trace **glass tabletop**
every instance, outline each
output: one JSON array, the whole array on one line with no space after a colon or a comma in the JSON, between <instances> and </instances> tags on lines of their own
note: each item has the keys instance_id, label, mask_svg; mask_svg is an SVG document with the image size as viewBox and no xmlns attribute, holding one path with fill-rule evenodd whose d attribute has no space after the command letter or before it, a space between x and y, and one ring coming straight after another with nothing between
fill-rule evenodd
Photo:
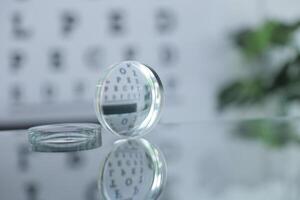
<instances>
[{"instance_id":1,"label":"glass tabletop","mask_svg":"<svg viewBox=\"0 0 300 200\"><path fill-rule=\"evenodd\" d=\"M28 141L27 130L5 131L0 132L0 182L0 199L19 200L17 199L40 200L64 199L81 200L118 199L141 199L180 200L178 199L232 200L299 199L300 195L300 155L300 118L280 118L276 119L259 119L235 121L207 121L184 123L161 123L142 140L121 140L108 132L102 131L100 144L88 150L81 149L77 151L59 152L40 152L40 149L35 149Z\"/></svg>"}]
</instances>

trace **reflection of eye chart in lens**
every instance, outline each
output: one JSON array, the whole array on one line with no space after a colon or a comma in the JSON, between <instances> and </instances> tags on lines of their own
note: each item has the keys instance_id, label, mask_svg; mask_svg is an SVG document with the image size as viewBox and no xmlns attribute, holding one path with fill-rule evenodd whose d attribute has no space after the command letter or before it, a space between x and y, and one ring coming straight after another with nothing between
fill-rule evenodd
<instances>
[{"instance_id":1,"label":"reflection of eye chart in lens","mask_svg":"<svg viewBox=\"0 0 300 200\"><path fill-rule=\"evenodd\" d=\"M136 120L143 120L148 111L149 105L151 98L151 94L149 91L149 86L144 84L148 82L138 70L133 68L130 63L125 63L117 68L106 81L104 92L104 99L105 105L103 105L103 112L106 116L111 127L118 132L123 131L129 130L133 128L135 123L140 123Z\"/></svg>"},{"instance_id":2,"label":"reflection of eye chart in lens","mask_svg":"<svg viewBox=\"0 0 300 200\"><path fill-rule=\"evenodd\" d=\"M164 160L161 154L148 142L144 140L126 140L117 142L117 146L109 155L106 160L102 169L100 182L99 183L99 189L101 197L106 200L120 199L125 200L129 199L134 200L144 200L149 199L153 200L159 197L166 179L166 168Z\"/></svg>"},{"instance_id":3,"label":"reflection of eye chart in lens","mask_svg":"<svg viewBox=\"0 0 300 200\"><path fill-rule=\"evenodd\" d=\"M139 134L137 130L142 126L149 127L153 125L159 113L162 100L162 86L158 79L158 76L149 68L135 61L125 61L113 66L106 75L100 82L101 82L98 86L98 92L96 98L96 107L99 120L108 125L109 129L118 134L124 136L130 136ZM149 74L153 75L153 79L149 78ZM158 111L153 111L155 109Z\"/></svg>"}]
</instances>

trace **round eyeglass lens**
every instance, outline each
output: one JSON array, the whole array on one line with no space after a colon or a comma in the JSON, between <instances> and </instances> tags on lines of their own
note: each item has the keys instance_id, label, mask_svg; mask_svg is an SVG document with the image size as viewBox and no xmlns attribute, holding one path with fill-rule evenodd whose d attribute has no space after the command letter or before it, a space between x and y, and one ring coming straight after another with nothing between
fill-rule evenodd
<instances>
[{"instance_id":1,"label":"round eyeglass lens","mask_svg":"<svg viewBox=\"0 0 300 200\"><path fill-rule=\"evenodd\" d=\"M101 127L99 124L85 123L66 123L64 124L55 124L38 126L28 129L28 139L32 146L34 151L57 152L77 151L84 150L92 149L101 146Z\"/></svg>"},{"instance_id":2,"label":"round eyeglass lens","mask_svg":"<svg viewBox=\"0 0 300 200\"><path fill-rule=\"evenodd\" d=\"M150 131L158 120L161 111L163 100L163 87L160 79L154 70L147 66L136 61L125 61L114 65L107 70L97 84L97 88L95 100L95 107L98 119L104 128L117 135L128 137L140 136Z\"/></svg>"}]
</instances>

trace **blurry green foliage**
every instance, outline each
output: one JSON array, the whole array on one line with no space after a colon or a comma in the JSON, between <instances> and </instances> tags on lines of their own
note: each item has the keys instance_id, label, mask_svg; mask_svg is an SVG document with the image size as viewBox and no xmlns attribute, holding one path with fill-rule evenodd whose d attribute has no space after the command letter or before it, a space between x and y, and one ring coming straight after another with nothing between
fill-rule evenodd
<instances>
[{"instance_id":1,"label":"blurry green foliage","mask_svg":"<svg viewBox=\"0 0 300 200\"><path fill-rule=\"evenodd\" d=\"M284 122L275 121L269 120L250 120L238 124L234 133L239 137L252 140L257 139L261 141L265 144L271 147L282 147L288 144L294 143L296 144L300 144L300 135L296 134L291 125L288 121Z\"/></svg>"},{"instance_id":2,"label":"blurry green foliage","mask_svg":"<svg viewBox=\"0 0 300 200\"><path fill-rule=\"evenodd\" d=\"M241 49L245 55L251 58L255 58L265 53L266 51L274 46L282 46L287 45L290 41L294 32L300 25L300 21L293 24L286 24L273 20L269 20L256 29L244 29L240 31L233 35L233 39L235 44Z\"/></svg>"},{"instance_id":3,"label":"blurry green foliage","mask_svg":"<svg viewBox=\"0 0 300 200\"><path fill-rule=\"evenodd\" d=\"M252 62L261 66L245 65L248 66L253 66L248 68L249 72L249 76L230 81L222 87L218 94L218 109L221 111L232 107L239 108L244 107L266 105L267 101L276 97L278 103L277 114L283 114L287 106L291 102L296 102L300 103L300 52L293 43L294 35L300 26L300 21L290 24L280 22L273 20L268 20L260 26L252 29L248 28L239 31L233 35L233 43L237 47L248 62ZM249 139L258 139L269 146L276 147L283 146L291 142L300 144L300 138L289 124L282 124L272 123L265 120L255 120L245 123L239 123L234 132L238 136ZM274 69L268 66L268 54L272 49L278 47L289 47L295 51L296 56L287 61Z\"/></svg>"},{"instance_id":4,"label":"blurry green foliage","mask_svg":"<svg viewBox=\"0 0 300 200\"><path fill-rule=\"evenodd\" d=\"M300 93L297 89L300 84L300 52L297 51L297 55L294 59L290 60L278 67L279 70L275 71L275 73L266 73L266 63L261 63L261 72L250 73L252 74L256 74L246 78L234 80L228 83L219 91L218 97L218 107L220 111L230 107L240 107L252 105L257 105L262 103L272 95L276 95L284 101L300 101ZM234 35L234 44L238 47L245 57L258 61L270 50L277 45L284 46L290 45L290 43L292 36L300 25L300 21L293 24L286 24L275 21L268 21L256 29L245 29L240 31ZM252 70L249 67L249 72Z\"/></svg>"},{"instance_id":5,"label":"blurry green foliage","mask_svg":"<svg viewBox=\"0 0 300 200\"><path fill-rule=\"evenodd\" d=\"M280 97L282 102L300 101L300 52L294 59L289 61L280 67L280 69L275 73L265 74L261 74L245 79L240 79L232 81L224 86L220 91L218 95L218 106L219 110L223 110L230 107L241 107L246 106L257 105L262 103L270 97L276 95Z\"/></svg>"},{"instance_id":6,"label":"blurry green foliage","mask_svg":"<svg viewBox=\"0 0 300 200\"><path fill-rule=\"evenodd\" d=\"M230 106L240 106L249 105L260 102L264 99L266 87L261 79L257 77L256 79L242 80L237 80L230 83L220 92L218 97L219 101L218 105L220 110L222 110Z\"/></svg>"}]
</instances>

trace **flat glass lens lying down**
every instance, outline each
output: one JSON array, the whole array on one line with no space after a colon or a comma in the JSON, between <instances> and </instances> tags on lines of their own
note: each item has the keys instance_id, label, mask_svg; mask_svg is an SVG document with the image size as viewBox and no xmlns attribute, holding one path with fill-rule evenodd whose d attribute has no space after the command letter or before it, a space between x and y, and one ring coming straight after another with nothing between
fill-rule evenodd
<instances>
[{"instance_id":1,"label":"flat glass lens lying down","mask_svg":"<svg viewBox=\"0 0 300 200\"><path fill-rule=\"evenodd\" d=\"M113 148L106 158L106 159L101 168L100 174L100 178L98 181L99 192L101 200L114 200L118 199L127 200L155 200L159 198L165 184L167 175L166 164L163 155L158 148L155 147L147 141L143 139L139 140L120 140L116 142Z\"/></svg>"},{"instance_id":2,"label":"flat glass lens lying down","mask_svg":"<svg viewBox=\"0 0 300 200\"><path fill-rule=\"evenodd\" d=\"M95 101L97 117L102 125L111 132L121 136L139 136L148 132L158 120L163 100L163 91L162 84L158 76L154 70L136 61L125 61L110 67L98 83Z\"/></svg>"},{"instance_id":3,"label":"flat glass lens lying down","mask_svg":"<svg viewBox=\"0 0 300 200\"><path fill-rule=\"evenodd\" d=\"M64 124L57 124L45 125L33 127L28 130L28 139L32 146L32 150L36 151L51 152L57 152L78 151L92 149L101 146L101 126L97 124L87 123L66 123Z\"/></svg>"}]
</instances>

